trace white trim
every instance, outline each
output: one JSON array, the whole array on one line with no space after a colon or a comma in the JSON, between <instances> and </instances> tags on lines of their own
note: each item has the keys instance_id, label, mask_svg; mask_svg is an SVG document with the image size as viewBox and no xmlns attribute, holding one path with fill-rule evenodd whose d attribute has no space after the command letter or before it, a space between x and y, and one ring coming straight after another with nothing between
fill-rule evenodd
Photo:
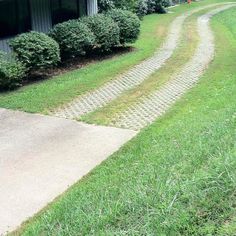
<instances>
[{"instance_id":1,"label":"white trim","mask_svg":"<svg viewBox=\"0 0 236 236\"><path fill-rule=\"evenodd\" d=\"M6 52L10 52L11 50L8 43L10 38L6 38L8 39L0 39L0 50Z\"/></svg>"},{"instance_id":2,"label":"white trim","mask_svg":"<svg viewBox=\"0 0 236 236\"><path fill-rule=\"evenodd\" d=\"M98 5L97 0L87 0L87 11L88 15L94 15L98 13Z\"/></svg>"}]
</instances>

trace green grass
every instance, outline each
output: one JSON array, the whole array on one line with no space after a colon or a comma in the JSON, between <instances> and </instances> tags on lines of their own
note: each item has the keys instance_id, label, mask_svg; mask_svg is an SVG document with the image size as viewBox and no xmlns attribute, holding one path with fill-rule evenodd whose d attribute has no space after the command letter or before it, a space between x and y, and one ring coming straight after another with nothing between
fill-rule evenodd
<instances>
[{"instance_id":1,"label":"green grass","mask_svg":"<svg viewBox=\"0 0 236 236\"><path fill-rule=\"evenodd\" d=\"M158 15L152 15L148 16L142 21L141 34L139 40L132 46L137 49L133 52L107 60L91 64L81 69L72 71L55 77L49 80L27 86L13 92L0 95L0 107L23 110L29 112L45 112L59 106L64 103L68 102L79 95L104 84L105 82L114 78L114 76L129 68L153 54L156 48L158 48L160 44L166 36L168 25L175 16L171 14L165 17Z\"/></svg>"},{"instance_id":2,"label":"green grass","mask_svg":"<svg viewBox=\"0 0 236 236\"><path fill-rule=\"evenodd\" d=\"M169 25L176 16L189 9L215 2L223 2L220 0L206 0L203 2L190 4L190 6L186 4L170 10L174 12L173 14L159 15L150 15L145 17L142 23L141 34L140 39L133 45L137 50L131 53L124 55L115 57L112 59L106 60L89 65L81 69L72 71L52 78L49 80L44 81L24 87L13 92L0 94L0 107L12 109L16 109L31 112L48 113L48 111L52 110L72 100L76 97L88 91L98 87L136 64L152 55L154 51L158 48L165 38Z\"/></svg>"},{"instance_id":3,"label":"green grass","mask_svg":"<svg viewBox=\"0 0 236 236\"><path fill-rule=\"evenodd\" d=\"M183 28L183 32L180 41L180 43L169 60L168 59L164 66L154 73L151 76L138 86L125 92L119 97L105 106L83 116L79 120L90 124L107 125L112 126L116 120L116 118L132 106L139 102L150 93L159 89L168 81L173 78L182 70L185 65L192 57L197 47L199 40L197 29L197 18L207 12L211 9L217 8L217 6L213 6L212 8L208 8L192 15L185 23Z\"/></svg>"},{"instance_id":4,"label":"green grass","mask_svg":"<svg viewBox=\"0 0 236 236\"><path fill-rule=\"evenodd\" d=\"M89 123L103 125L112 125L113 121L118 115L126 110L137 102L141 99L149 94L155 90L157 90L162 86L175 75L182 70L182 67L190 60L194 53L198 43L199 37L198 37L196 21L197 17L207 11L206 10L194 15L188 20L184 26L183 31L178 48L176 49L171 58L167 60L166 64L142 83L138 86L125 92L119 97L105 106L93 112L87 114L81 117L80 120Z\"/></svg>"},{"instance_id":5,"label":"green grass","mask_svg":"<svg viewBox=\"0 0 236 236\"><path fill-rule=\"evenodd\" d=\"M212 24L216 37L216 57L198 85L185 96L164 116L149 127L141 132L138 136L91 173L91 174L75 185L46 209L23 226L16 234L25 235L144 235L214 235L231 236L235 234L236 226L236 154L235 139L236 117L236 68L235 64L236 52L236 9L232 9L213 17Z\"/></svg>"}]
</instances>

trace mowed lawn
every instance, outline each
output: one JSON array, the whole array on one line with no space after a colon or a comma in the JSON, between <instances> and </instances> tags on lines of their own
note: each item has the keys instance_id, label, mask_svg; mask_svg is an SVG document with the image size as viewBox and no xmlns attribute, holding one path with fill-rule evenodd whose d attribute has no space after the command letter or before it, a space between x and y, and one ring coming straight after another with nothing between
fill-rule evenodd
<instances>
[{"instance_id":1,"label":"mowed lawn","mask_svg":"<svg viewBox=\"0 0 236 236\"><path fill-rule=\"evenodd\" d=\"M0 93L0 107L4 108L20 110L33 113L37 112L46 114L50 111L61 106L62 105L69 102L78 96L101 86L106 82L113 79L120 74L152 55L162 43L167 35L169 26L175 17L188 10L201 6L217 2L222 2L222 0L206 0L203 2L194 3L190 5L185 4L175 8L171 9L171 14L160 15L156 14L146 16L142 22L141 27L141 32L139 40L135 44L131 45L134 49L133 52L118 56L115 56L111 59L95 62L81 69L68 72L50 79L29 85L15 91L7 93Z\"/></svg>"},{"instance_id":2,"label":"mowed lawn","mask_svg":"<svg viewBox=\"0 0 236 236\"><path fill-rule=\"evenodd\" d=\"M95 62L81 69L71 71L44 81L24 87L15 91L7 93L0 93L0 107L15 109L31 112L38 112L45 113L61 105L70 101L74 98L90 90L98 87L112 79L118 74L126 70L148 57L152 55L159 46L166 36L168 28L168 26L177 14L171 14L166 17L155 14L148 16L142 21L141 34L139 39L135 44L131 45L134 49L134 51L120 56L115 56L111 59Z\"/></svg>"},{"instance_id":3,"label":"mowed lawn","mask_svg":"<svg viewBox=\"0 0 236 236\"><path fill-rule=\"evenodd\" d=\"M67 192L26 224L15 234L26 235L155 235L236 235L236 150L235 146L236 108L236 9L230 9L212 18L212 24L216 37L216 57L198 85L179 101L167 114L143 131L123 148Z\"/></svg>"}]
</instances>

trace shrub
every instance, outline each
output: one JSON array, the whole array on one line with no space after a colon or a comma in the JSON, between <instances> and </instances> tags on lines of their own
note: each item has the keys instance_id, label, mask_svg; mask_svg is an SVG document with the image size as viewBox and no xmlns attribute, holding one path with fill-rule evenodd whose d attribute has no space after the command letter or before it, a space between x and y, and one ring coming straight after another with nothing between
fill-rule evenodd
<instances>
[{"instance_id":1,"label":"shrub","mask_svg":"<svg viewBox=\"0 0 236 236\"><path fill-rule=\"evenodd\" d=\"M0 52L0 90L12 89L17 87L20 86L21 86L23 78L25 75L25 67L18 61L16 59L9 56L8 56L2 52Z\"/></svg>"},{"instance_id":2,"label":"shrub","mask_svg":"<svg viewBox=\"0 0 236 236\"><path fill-rule=\"evenodd\" d=\"M65 22L58 24L49 32L49 36L56 40L60 47L61 53L63 57L72 57L81 55L85 55L87 51L91 50L95 42L95 37L91 30L86 25L82 23L77 20L70 20Z\"/></svg>"},{"instance_id":3,"label":"shrub","mask_svg":"<svg viewBox=\"0 0 236 236\"><path fill-rule=\"evenodd\" d=\"M166 7L173 6L174 5L172 1L173 0L163 0L162 3L163 6Z\"/></svg>"},{"instance_id":4,"label":"shrub","mask_svg":"<svg viewBox=\"0 0 236 236\"><path fill-rule=\"evenodd\" d=\"M147 0L147 13L150 14L155 12L156 8L156 0Z\"/></svg>"},{"instance_id":5,"label":"shrub","mask_svg":"<svg viewBox=\"0 0 236 236\"><path fill-rule=\"evenodd\" d=\"M116 8L120 9L127 10L131 11L135 13L141 18L146 15L152 13L157 12L156 9L159 10L160 8L163 9L161 6L167 7L168 6L173 5L173 1L171 0L124 0L99 0L99 5L100 7L106 9L103 11L107 11L115 7Z\"/></svg>"},{"instance_id":6,"label":"shrub","mask_svg":"<svg viewBox=\"0 0 236 236\"><path fill-rule=\"evenodd\" d=\"M156 4L155 11L156 12L160 14L164 14L167 13L167 12L163 5L162 6L162 2L161 4L159 0L156 0Z\"/></svg>"},{"instance_id":7,"label":"shrub","mask_svg":"<svg viewBox=\"0 0 236 236\"><path fill-rule=\"evenodd\" d=\"M173 2L170 0L138 0L136 10L136 14L140 17L138 18L142 19L144 15L150 14L155 12L161 14L166 13L166 11L163 5L168 4L165 2Z\"/></svg>"},{"instance_id":8,"label":"shrub","mask_svg":"<svg viewBox=\"0 0 236 236\"><path fill-rule=\"evenodd\" d=\"M138 0L137 4L136 11L137 16L141 19L146 15L147 15L148 9L147 1L145 0Z\"/></svg>"},{"instance_id":9,"label":"shrub","mask_svg":"<svg viewBox=\"0 0 236 236\"><path fill-rule=\"evenodd\" d=\"M113 9L115 10L112 10L107 13L118 25L120 29L120 42L121 44L128 43L133 43L138 38L140 31L140 21L138 17L133 13L129 11L125 10L117 9Z\"/></svg>"},{"instance_id":10,"label":"shrub","mask_svg":"<svg viewBox=\"0 0 236 236\"><path fill-rule=\"evenodd\" d=\"M98 0L98 9L100 13L109 11L110 10L114 8L115 6L114 7L114 2L111 0Z\"/></svg>"},{"instance_id":11,"label":"shrub","mask_svg":"<svg viewBox=\"0 0 236 236\"><path fill-rule=\"evenodd\" d=\"M33 31L28 33L24 33L18 36L10 41L10 45L18 60L24 64L29 71L32 70L48 68L56 65L60 60L60 52L58 43L44 33L34 32Z\"/></svg>"},{"instance_id":12,"label":"shrub","mask_svg":"<svg viewBox=\"0 0 236 236\"><path fill-rule=\"evenodd\" d=\"M136 6L137 0L113 0L115 7L121 9L125 10L129 10L135 12L135 8Z\"/></svg>"},{"instance_id":13,"label":"shrub","mask_svg":"<svg viewBox=\"0 0 236 236\"><path fill-rule=\"evenodd\" d=\"M80 21L88 26L94 34L95 36L95 48L100 50L101 51L110 51L112 47L113 47L119 44L119 40L120 30L118 24L111 19L110 17L106 16L103 14L97 14L97 15L86 17L81 18Z\"/></svg>"}]
</instances>

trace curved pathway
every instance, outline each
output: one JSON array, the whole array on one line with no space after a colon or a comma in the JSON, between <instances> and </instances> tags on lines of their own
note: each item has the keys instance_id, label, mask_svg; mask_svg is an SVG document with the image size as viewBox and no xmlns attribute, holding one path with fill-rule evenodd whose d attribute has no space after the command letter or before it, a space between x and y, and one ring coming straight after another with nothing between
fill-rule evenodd
<instances>
[{"instance_id":1,"label":"curved pathway","mask_svg":"<svg viewBox=\"0 0 236 236\"><path fill-rule=\"evenodd\" d=\"M24 113L0 109L0 133L2 133L0 143L0 192L5 193L0 196L0 235L9 230L15 229L23 221L34 214L73 184L108 157L121 146L137 134L137 132L108 127L102 127L87 125L77 122L58 118ZM200 42L193 57L178 75L168 82L159 90L152 93L144 99L139 100L139 102L117 118L115 125L127 128L138 130L153 122L157 117L168 109L185 91L193 86L204 72L214 55L214 38L209 25L209 19L214 15L221 11L225 10L236 5L231 4L214 10L198 18L198 29L200 37ZM177 44L179 35L173 42L171 43ZM171 34L166 43L171 41ZM176 31L180 31L180 25ZM183 19L182 16L176 19Z\"/></svg>"},{"instance_id":2,"label":"curved pathway","mask_svg":"<svg viewBox=\"0 0 236 236\"><path fill-rule=\"evenodd\" d=\"M185 13L175 19L172 23L166 40L162 47L150 58L144 61L116 79L112 80L96 90L93 91L79 97L70 103L64 106L53 112L52 116L53 115L64 118L75 119L104 106L122 94L122 93L139 85L157 70L161 68L165 63L172 55L178 44L181 34L181 32L185 19L191 15L201 10L209 8L220 4L212 4L202 7L200 7L191 11Z\"/></svg>"},{"instance_id":3,"label":"curved pathway","mask_svg":"<svg viewBox=\"0 0 236 236\"><path fill-rule=\"evenodd\" d=\"M138 130L146 126L154 121L158 117L164 113L178 98L195 84L203 73L214 56L214 37L209 25L209 19L214 15L222 11L232 7L236 4L231 4L216 9L198 18L198 31L200 38L200 42L194 55L192 59L186 64L181 72L174 78L165 84L162 88L137 102L134 106L132 106L127 110L123 113L119 115L117 119L114 121L114 125L120 127L136 130Z\"/></svg>"}]
</instances>

